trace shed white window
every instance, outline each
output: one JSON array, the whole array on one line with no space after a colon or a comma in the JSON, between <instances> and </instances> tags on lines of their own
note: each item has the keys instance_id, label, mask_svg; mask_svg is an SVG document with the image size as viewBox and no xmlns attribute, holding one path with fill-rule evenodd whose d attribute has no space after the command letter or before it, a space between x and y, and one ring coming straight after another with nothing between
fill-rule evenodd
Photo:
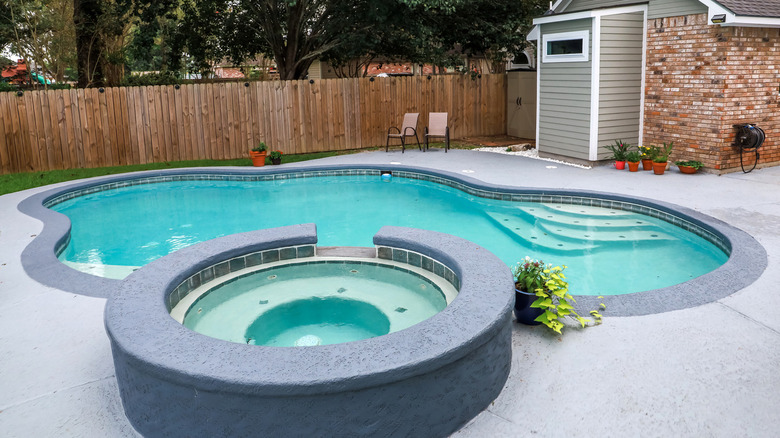
<instances>
[{"instance_id":1,"label":"shed white window","mask_svg":"<svg viewBox=\"0 0 780 438\"><path fill-rule=\"evenodd\" d=\"M542 61L547 63L552 62L587 62L589 58L589 31L584 31L568 32L543 35L542 39L543 43L543 57Z\"/></svg>"}]
</instances>

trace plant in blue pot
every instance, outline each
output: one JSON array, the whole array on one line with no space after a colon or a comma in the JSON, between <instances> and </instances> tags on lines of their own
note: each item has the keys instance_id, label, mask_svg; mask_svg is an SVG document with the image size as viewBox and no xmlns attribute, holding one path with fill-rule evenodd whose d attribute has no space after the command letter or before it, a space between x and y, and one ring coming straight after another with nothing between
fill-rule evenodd
<instances>
[{"instance_id":1,"label":"plant in blue pot","mask_svg":"<svg viewBox=\"0 0 780 438\"><path fill-rule=\"evenodd\" d=\"M545 287L545 279L544 274L545 266L543 261L531 259L527 256L512 268L515 284L515 301L514 310L515 316L518 322L528 325L537 325L541 323L535 319L544 313L544 309L538 308L532 308L531 304L537 299L536 290Z\"/></svg>"},{"instance_id":2,"label":"plant in blue pot","mask_svg":"<svg viewBox=\"0 0 780 438\"><path fill-rule=\"evenodd\" d=\"M575 321L583 328L587 326L602 324L602 318L600 310L606 309L605 305L601 302L599 310L590 311L591 319L581 317L574 308L575 299L569 292L569 285L563 272L566 266L545 265L541 260L535 260L527 257L513 267L513 272L515 283L515 306L514 310L517 321L527 325L534 325L543 324L560 335L564 325L562 320L567 317Z\"/></svg>"}]
</instances>

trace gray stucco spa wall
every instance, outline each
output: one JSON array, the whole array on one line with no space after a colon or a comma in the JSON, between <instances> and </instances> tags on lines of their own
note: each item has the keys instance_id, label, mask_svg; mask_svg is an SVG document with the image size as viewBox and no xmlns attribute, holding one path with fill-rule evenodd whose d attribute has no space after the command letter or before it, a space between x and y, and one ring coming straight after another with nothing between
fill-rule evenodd
<instances>
[{"instance_id":1,"label":"gray stucco spa wall","mask_svg":"<svg viewBox=\"0 0 780 438\"><path fill-rule=\"evenodd\" d=\"M445 309L425 321L395 333L359 341L312 347L268 347L233 343L211 338L187 329L169 316L170 294L213 265L229 270L250 264L251 256L280 248L299 248L299 258L310 256L309 246L316 243L316 229L312 223L232 235L193 245L152 262L128 276L108 299L104 320L112 347L118 385L125 413L138 432L151 437L196 436L409 436L432 437L449 435L488 406L499 394L508 376L511 360L511 314L513 281L508 267L489 251L463 239L441 233L398 227L383 227L373 239L378 251L406 257L406 264L429 258L450 269L453 284L461 286L458 295Z\"/></svg>"}]
</instances>

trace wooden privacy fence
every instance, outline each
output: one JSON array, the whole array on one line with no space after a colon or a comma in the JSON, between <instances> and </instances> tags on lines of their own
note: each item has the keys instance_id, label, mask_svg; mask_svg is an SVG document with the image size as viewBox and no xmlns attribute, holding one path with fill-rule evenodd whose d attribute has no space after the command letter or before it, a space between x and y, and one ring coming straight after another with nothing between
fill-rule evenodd
<instances>
[{"instance_id":1,"label":"wooden privacy fence","mask_svg":"<svg viewBox=\"0 0 780 438\"><path fill-rule=\"evenodd\" d=\"M405 77L344 79L204 84L115 88L36 91L26 92L21 96L11 92L0 93L0 173L8 173L202 159L228 159L246 157L250 148L260 141L287 154L353 149L385 144L387 127L400 125L405 112L420 112L419 133L426 126L429 112L448 112L451 137L504 134L506 130L506 75L483 75L480 79L461 75Z\"/></svg>"}]
</instances>

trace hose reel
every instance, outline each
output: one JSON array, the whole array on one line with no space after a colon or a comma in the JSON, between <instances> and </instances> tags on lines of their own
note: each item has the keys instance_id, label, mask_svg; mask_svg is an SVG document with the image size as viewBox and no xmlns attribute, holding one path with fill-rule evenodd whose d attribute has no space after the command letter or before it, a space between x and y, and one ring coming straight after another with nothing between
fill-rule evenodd
<instances>
[{"instance_id":1,"label":"hose reel","mask_svg":"<svg viewBox=\"0 0 780 438\"><path fill-rule=\"evenodd\" d=\"M758 149L763 143L765 139L765 134L763 130L754 124L742 124L733 126L738 130L736 136L734 145L740 149L740 164L744 173L748 173L754 170L760 157ZM755 154L755 160L753 166L750 170L745 170L743 159L743 153L746 151L753 151Z\"/></svg>"}]
</instances>

